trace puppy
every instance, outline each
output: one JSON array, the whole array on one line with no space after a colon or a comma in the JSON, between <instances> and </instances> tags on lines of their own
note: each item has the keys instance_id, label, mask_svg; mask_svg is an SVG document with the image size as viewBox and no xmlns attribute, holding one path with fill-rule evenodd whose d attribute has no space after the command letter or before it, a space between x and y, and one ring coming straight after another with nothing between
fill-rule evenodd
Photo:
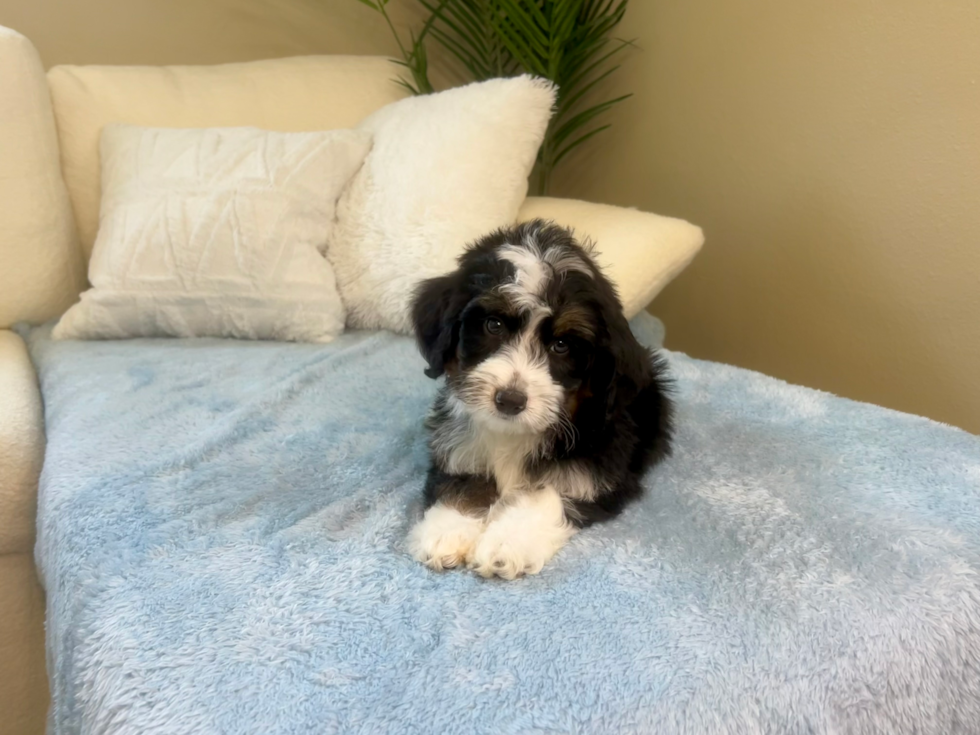
<instances>
[{"instance_id":1,"label":"puppy","mask_svg":"<svg viewBox=\"0 0 980 735\"><path fill-rule=\"evenodd\" d=\"M538 220L494 232L466 249L455 272L421 283L411 310L419 348L428 365L427 376L446 378L428 419L432 463L424 490L425 514L410 533L409 546L415 558L436 570L466 565L482 576L509 579L538 572L578 529L613 517L640 494L642 473L670 452L671 412L664 362L654 357L633 337L614 288L593 262L590 246L582 247L567 229Z\"/></svg>"}]
</instances>

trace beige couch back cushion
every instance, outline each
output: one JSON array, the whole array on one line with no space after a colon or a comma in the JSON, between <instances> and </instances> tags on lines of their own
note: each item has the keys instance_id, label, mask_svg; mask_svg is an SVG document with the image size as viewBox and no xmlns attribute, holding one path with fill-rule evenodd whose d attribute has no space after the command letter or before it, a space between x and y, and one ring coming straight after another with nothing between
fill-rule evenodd
<instances>
[{"instance_id":1,"label":"beige couch back cushion","mask_svg":"<svg viewBox=\"0 0 980 735\"><path fill-rule=\"evenodd\" d=\"M398 68L382 57L316 56L199 67L56 66L47 73L60 142L62 169L71 199L85 258L90 256L98 228L100 193L99 138L103 125L112 122L161 127L208 127L251 126L280 131L305 131L349 128L380 107L406 96L404 90L393 81Z\"/></svg>"},{"instance_id":2,"label":"beige couch back cushion","mask_svg":"<svg viewBox=\"0 0 980 735\"><path fill-rule=\"evenodd\" d=\"M36 50L24 36L0 25L0 330L18 321L42 322L58 315L76 298L84 280L71 207L59 167L58 143L42 64Z\"/></svg>"}]
</instances>

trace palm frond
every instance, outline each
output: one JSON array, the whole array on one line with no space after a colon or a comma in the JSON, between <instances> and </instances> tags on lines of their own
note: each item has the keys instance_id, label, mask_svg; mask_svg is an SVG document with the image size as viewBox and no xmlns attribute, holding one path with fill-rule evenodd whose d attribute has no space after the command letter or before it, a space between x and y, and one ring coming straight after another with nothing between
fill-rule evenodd
<instances>
[{"instance_id":1,"label":"palm frond","mask_svg":"<svg viewBox=\"0 0 980 735\"><path fill-rule=\"evenodd\" d=\"M595 87L619 69L620 65L615 65L603 71L602 73L595 76L582 85L568 86L576 90L570 96L566 94L563 99L559 111L562 113L574 107L587 94Z\"/></svg>"},{"instance_id":2,"label":"palm frond","mask_svg":"<svg viewBox=\"0 0 980 735\"><path fill-rule=\"evenodd\" d=\"M621 67L613 61L634 43L610 37L625 15L629 0L416 0L429 15L418 35L411 34L409 45L405 46L384 10L390 0L357 0L383 15L398 43L404 58L399 62L412 77L398 82L415 94L433 91L428 79L428 59L425 43L430 39L439 45L476 81L528 72L551 80L559 88L556 110L538 154L539 192L545 193L554 167L583 144L610 127L611 123L595 125L595 120L632 95L627 94L589 104L600 87Z\"/></svg>"},{"instance_id":3,"label":"palm frond","mask_svg":"<svg viewBox=\"0 0 980 735\"><path fill-rule=\"evenodd\" d=\"M611 127L612 123L607 123L584 134L567 145L555 155L553 163L556 165L572 150L597 134Z\"/></svg>"},{"instance_id":4,"label":"palm frond","mask_svg":"<svg viewBox=\"0 0 980 735\"><path fill-rule=\"evenodd\" d=\"M631 93L599 103L573 115L557 126L553 133L552 138L554 144L559 145L567 138L598 115L604 113L614 105L632 96Z\"/></svg>"}]
</instances>

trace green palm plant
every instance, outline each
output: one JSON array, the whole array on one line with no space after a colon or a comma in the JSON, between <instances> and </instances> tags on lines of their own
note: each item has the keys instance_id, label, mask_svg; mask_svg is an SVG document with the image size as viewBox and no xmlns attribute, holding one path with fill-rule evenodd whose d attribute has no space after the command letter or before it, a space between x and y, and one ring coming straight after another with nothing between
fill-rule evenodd
<instances>
[{"instance_id":1,"label":"green palm plant","mask_svg":"<svg viewBox=\"0 0 980 735\"><path fill-rule=\"evenodd\" d=\"M428 76L427 40L431 38L457 59L475 81L527 73L553 80L559 90L556 109L538 155L537 192L547 193L554 170L572 151L612 125L596 119L632 95L628 94L593 102L591 93L619 68L615 58L633 43L611 36L626 11L628 0L415 0L429 13L419 33L411 32L409 44L404 44L386 12L389 0L358 0L382 14L399 46L403 58L397 62L407 69L411 80L398 80L415 95L434 91Z\"/></svg>"}]
</instances>

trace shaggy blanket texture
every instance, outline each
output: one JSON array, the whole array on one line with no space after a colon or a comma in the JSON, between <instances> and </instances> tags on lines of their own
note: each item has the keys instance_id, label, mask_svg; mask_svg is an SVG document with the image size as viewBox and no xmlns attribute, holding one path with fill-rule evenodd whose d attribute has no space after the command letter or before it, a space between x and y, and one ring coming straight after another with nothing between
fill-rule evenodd
<instances>
[{"instance_id":1,"label":"shaggy blanket texture","mask_svg":"<svg viewBox=\"0 0 980 735\"><path fill-rule=\"evenodd\" d=\"M933 422L790 385L746 370L669 354L679 407L674 457L648 475L646 497L616 521L578 534L540 575L514 582L488 581L465 572L432 573L406 555L405 534L416 515L427 455L421 423L435 390L410 339L385 333L352 333L327 346L219 341L54 342L39 329L28 335L45 397L48 444L41 486L37 555L47 593L48 656L53 699L49 730L55 733L656 733L910 733L980 733L980 438ZM657 338L654 320L644 316L633 325L647 343Z\"/></svg>"}]
</instances>

